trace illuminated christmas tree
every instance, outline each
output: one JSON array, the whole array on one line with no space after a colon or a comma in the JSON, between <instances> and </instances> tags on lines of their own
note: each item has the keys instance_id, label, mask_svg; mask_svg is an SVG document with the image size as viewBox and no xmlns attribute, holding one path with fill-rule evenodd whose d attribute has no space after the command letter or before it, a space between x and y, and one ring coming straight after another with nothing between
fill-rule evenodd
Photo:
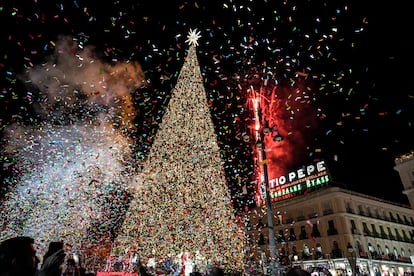
<instances>
[{"instance_id":1,"label":"illuminated christmas tree","mask_svg":"<svg viewBox=\"0 0 414 276\"><path fill-rule=\"evenodd\" d=\"M132 201L121 230L113 249L115 255L132 248L138 252L145 265L148 258L154 258L161 265L166 255L181 256L188 256L193 259L198 258L197 266L201 268L207 264L221 265L226 268L239 271L243 270L245 241L244 233L237 220L233 209L224 171L224 163L220 156L220 151L209 108L197 57L196 50L200 36L199 32L190 30L187 41L189 50L175 87L152 146L142 166L142 171L136 178Z\"/></svg>"}]
</instances>

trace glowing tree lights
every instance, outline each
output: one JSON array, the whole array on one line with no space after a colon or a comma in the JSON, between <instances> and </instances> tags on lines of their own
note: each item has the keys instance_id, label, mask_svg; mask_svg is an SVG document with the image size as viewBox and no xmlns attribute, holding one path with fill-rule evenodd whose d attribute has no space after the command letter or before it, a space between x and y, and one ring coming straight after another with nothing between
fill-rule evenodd
<instances>
[{"instance_id":1,"label":"glowing tree lights","mask_svg":"<svg viewBox=\"0 0 414 276\"><path fill-rule=\"evenodd\" d=\"M234 213L224 171L224 163L221 158L202 79L196 52L197 39L201 36L195 31L190 31L188 38L189 50L159 129L155 137L154 142L135 181L135 189L129 209L113 250L113 254L119 254L131 248L138 251L144 263L150 258L155 258L156 262L162 262L167 255L183 256L194 259L198 256L200 269L208 264L219 264L234 270L243 270L245 238Z\"/></svg>"}]
</instances>

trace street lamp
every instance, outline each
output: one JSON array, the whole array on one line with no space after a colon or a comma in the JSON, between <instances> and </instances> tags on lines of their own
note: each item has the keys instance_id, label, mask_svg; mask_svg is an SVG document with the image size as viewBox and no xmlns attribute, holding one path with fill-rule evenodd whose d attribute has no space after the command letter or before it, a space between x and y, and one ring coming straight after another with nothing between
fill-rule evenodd
<instances>
[{"instance_id":1,"label":"street lamp","mask_svg":"<svg viewBox=\"0 0 414 276\"><path fill-rule=\"evenodd\" d=\"M269 101L259 92L258 94L253 88L248 90L251 94L251 101L254 113L254 124L251 128L255 137L256 145L255 144L258 159L262 165L262 169L260 177L260 185L264 185L264 190L262 196L265 200L267 212L267 216L269 235L269 243L270 263L271 275L278 275L278 269L277 250L275 242L275 237L273 221L273 216L269 186L268 171L267 161L266 156L265 135L273 135L275 139L274 141L280 142L282 139L276 127L270 128L267 121L263 117L261 103L264 100Z\"/></svg>"},{"instance_id":2,"label":"street lamp","mask_svg":"<svg viewBox=\"0 0 414 276\"><path fill-rule=\"evenodd\" d=\"M348 252L348 261L349 261L352 273L352 275L356 275L356 256L354 250L354 249L350 243L349 242L347 246Z\"/></svg>"},{"instance_id":3,"label":"street lamp","mask_svg":"<svg viewBox=\"0 0 414 276\"><path fill-rule=\"evenodd\" d=\"M278 265L277 256L277 250L275 242L275 237L273 219L273 215L269 188L268 169L267 164L266 153L265 140L264 142L266 130L265 129L260 132L260 139L256 145L257 149L261 150L263 169L263 177L265 189L265 200L267 212L267 216L269 235L269 245L270 261L271 275L277 275L277 269Z\"/></svg>"}]
</instances>

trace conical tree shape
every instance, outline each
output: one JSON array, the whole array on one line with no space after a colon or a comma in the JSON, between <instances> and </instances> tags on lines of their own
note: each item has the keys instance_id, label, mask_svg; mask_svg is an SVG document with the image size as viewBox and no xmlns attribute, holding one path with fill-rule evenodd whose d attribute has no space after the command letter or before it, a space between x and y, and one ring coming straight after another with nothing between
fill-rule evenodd
<instances>
[{"instance_id":1,"label":"conical tree shape","mask_svg":"<svg viewBox=\"0 0 414 276\"><path fill-rule=\"evenodd\" d=\"M143 165L142 173L137 177L134 197L115 245L115 254L132 247L137 250L143 261L153 255L161 265L167 254L177 255L189 253L193 260L197 252L203 263L197 264L200 268L206 263L222 265L228 269L243 271L245 236L237 221L232 206L224 171L224 163L220 157L219 148L208 104L194 44L190 43L190 47L175 88L151 149Z\"/></svg>"}]
</instances>

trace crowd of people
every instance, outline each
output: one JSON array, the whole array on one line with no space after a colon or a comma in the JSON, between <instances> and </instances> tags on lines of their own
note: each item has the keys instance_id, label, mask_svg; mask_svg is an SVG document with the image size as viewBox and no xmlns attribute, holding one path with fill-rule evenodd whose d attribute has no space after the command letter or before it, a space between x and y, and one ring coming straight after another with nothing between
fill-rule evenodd
<instances>
[{"instance_id":1,"label":"crowd of people","mask_svg":"<svg viewBox=\"0 0 414 276\"><path fill-rule=\"evenodd\" d=\"M79 256L70 254L65 251L65 243L62 241L53 241L49 243L46 253L40 259L37 253L35 239L27 236L19 236L4 240L0 244L0 276L94 276L96 272L89 272L84 268ZM137 263L134 270L139 276L154 275L147 268L139 263ZM225 275L224 270L218 267L213 267L207 275L218 276ZM194 272L189 275L193 276L202 275L201 273Z\"/></svg>"},{"instance_id":2,"label":"crowd of people","mask_svg":"<svg viewBox=\"0 0 414 276\"><path fill-rule=\"evenodd\" d=\"M78 258L76 260L65 252L65 245L63 241L54 241L50 242L47 250L41 259L37 256L36 246L34 238L26 236L19 236L4 240L0 244L0 276L92 276L96 273L86 272Z\"/></svg>"},{"instance_id":3,"label":"crowd of people","mask_svg":"<svg viewBox=\"0 0 414 276\"><path fill-rule=\"evenodd\" d=\"M46 252L40 260L37 254L35 240L31 237L23 236L19 236L4 240L0 244L0 276L94 276L95 272L87 272L82 265L80 258L76 255L67 254L65 250L65 245L63 241L53 241L49 243L48 248ZM286 271L286 276L310 276L311 273L296 267ZM147 271L146 268L138 262L135 270L139 276L156 275ZM215 276L226 275L223 269L218 267L213 267L212 270L205 274ZM194 276L202 275L201 273L194 272L189 275Z\"/></svg>"}]
</instances>

